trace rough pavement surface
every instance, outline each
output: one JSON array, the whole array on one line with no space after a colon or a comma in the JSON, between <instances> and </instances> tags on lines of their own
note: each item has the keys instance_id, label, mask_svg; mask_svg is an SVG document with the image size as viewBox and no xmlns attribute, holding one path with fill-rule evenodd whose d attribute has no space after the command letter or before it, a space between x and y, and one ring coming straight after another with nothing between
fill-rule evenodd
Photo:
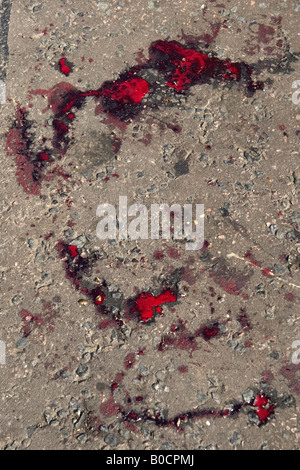
<instances>
[{"instance_id":1,"label":"rough pavement surface","mask_svg":"<svg viewBox=\"0 0 300 470\"><path fill-rule=\"evenodd\" d=\"M299 98L300 79L299 0L234 1L108 0L104 2L69 0L1 0L0 79L6 86L6 99L1 105L1 142L0 337L2 348L0 371L0 449L299 449L299 350L300 255L299 164L300 113ZM119 196L126 196L130 204L204 204L205 242L200 251L186 251L184 240L100 240L96 234L98 204L109 203L118 207ZM213 62L205 76L197 69L199 50ZM153 318L143 322L147 313Z\"/></svg>"}]
</instances>

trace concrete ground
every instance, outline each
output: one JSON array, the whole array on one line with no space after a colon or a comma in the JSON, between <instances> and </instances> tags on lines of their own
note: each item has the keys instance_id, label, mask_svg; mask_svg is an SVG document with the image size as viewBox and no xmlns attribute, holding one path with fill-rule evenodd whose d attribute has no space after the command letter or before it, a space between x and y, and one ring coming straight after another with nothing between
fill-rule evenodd
<instances>
[{"instance_id":1,"label":"concrete ground","mask_svg":"<svg viewBox=\"0 0 300 470\"><path fill-rule=\"evenodd\" d=\"M0 449L105 449L109 450L284 449L299 449L300 337L299 323L300 279L300 216L299 203L300 181L299 156L300 121L299 0L227 1L109 0L104 2L69 0L1 0L0 64L2 89L7 88L1 107L1 141L0 336L2 351L0 370ZM109 203L118 208L119 196L128 196L128 205L135 204L204 204L205 242L201 250L187 251L183 239L100 240L96 234L98 204ZM253 82L264 82L250 93L244 81L213 78L180 91L169 85L163 72L148 66L149 46L157 40L176 41L186 48L201 51L219 60L250 64ZM75 115L58 113L67 95L96 90L139 64L138 76L151 83L153 90L124 118L106 108L98 97L88 96L68 110ZM151 304L152 321L141 322L140 293L147 293ZM158 305L161 293L172 292L176 299Z\"/></svg>"}]
</instances>

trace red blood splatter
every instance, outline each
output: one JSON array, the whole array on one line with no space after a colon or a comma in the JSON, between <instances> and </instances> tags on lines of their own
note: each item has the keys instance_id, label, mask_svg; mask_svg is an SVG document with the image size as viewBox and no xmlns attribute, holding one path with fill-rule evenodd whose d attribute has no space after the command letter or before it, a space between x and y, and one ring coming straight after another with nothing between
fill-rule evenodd
<instances>
[{"instance_id":1,"label":"red blood splatter","mask_svg":"<svg viewBox=\"0 0 300 470\"><path fill-rule=\"evenodd\" d=\"M272 272L270 268L262 268L261 263L254 258L253 254L249 251L244 254L245 258L249 259L251 265L259 268L264 276L269 276L273 273Z\"/></svg>"},{"instance_id":2,"label":"red blood splatter","mask_svg":"<svg viewBox=\"0 0 300 470\"><path fill-rule=\"evenodd\" d=\"M181 413L172 418L164 418L160 413L152 414L147 410L141 413L132 410L126 413L123 409L122 416L124 421L145 422L147 421L155 423L159 427L174 428L180 431L184 431L184 425L193 420L208 418L221 418L234 416L241 412L244 407L252 406L256 408L255 412L259 417L259 426L263 425L267 423L270 416L274 414L275 406L268 397L259 394L252 403L244 402L237 403L230 408L232 409L224 409L220 410L214 409L198 409Z\"/></svg>"},{"instance_id":3,"label":"red blood splatter","mask_svg":"<svg viewBox=\"0 0 300 470\"><path fill-rule=\"evenodd\" d=\"M164 351L166 347L174 349L190 350L192 352L199 348L196 339L201 336L205 341L210 341L211 339L220 335L220 327L218 323L215 323L211 325L206 325L202 326L194 332L187 331L185 326L181 322L178 326L172 325L170 329L171 333L175 333L177 335L165 335L162 339L158 346L158 351Z\"/></svg>"},{"instance_id":4,"label":"red blood splatter","mask_svg":"<svg viewBox=\"0 0 300 470\"><path fill-rule=\"evenodd\" d=\"M166 86L172 87L177 92L183 92L195 84L206 83L213 79L228 81L244 81L248 91L254 92L257 88L262 88L262 84L253 82L251 78L252 71L247 64L221 60L207 55L193 48L187 47L175 41L164 41L160 40L151 44L149 50L149 60L137 66L132 67L127 71L121 74L117 80L107 81L97 90L80 91L70 84L63 82L56 85L51 90L32 90L30 95L39 95L48 96L48 109L52 109L54 116L52 125L54 136L52 142L54 152L65 153L71 141L70 132L70 124L75 118L75 111L81 108L88 97L93 97L101 102L97 106L96 114L104 113L108 115L106 123L115 126L132 118L143 109L142 103L146 95L155 91L158 83L151 84L138 74L147 69L155 69L166 77ZM18 122L9 133L7 140L7 151L10 152L9 147L13 146L13 153L16 157L18 168L17 176L25 191L34 194L39 194L39 189L41 173L40 168L32 160L48 160L42 156L34 158L28 154L28 140L24 139L24 127L22 116L22 110L18 108ZM67 76L71 70L71 64L63 57L59 62L60 71ZM179 126L171 124L166 125L176 133L182 131ZM114 145L114 151L118 151L121 143L116 137ZM150 142L150 135L146 138L145 144ZM228 286L229 291L236 288Z\"/></svg>"},{"instance_id":5,"label":"red blood splatter","mask_svg":"<svg viewBox=\"0 0 300 470\"><path fill-rule=\"evenodd\" d=\"M265 382L272 383L272 382L275 378L274 374L269 370L264 370L262 373L262 377L264 381Z\"/></svg>"},{"instance_id":6,"label":"red blood splatter","mask_svg":"<svg viewBox=\"0 0 300 470\"><path fill-rule=\"evenodd\" d=\"M124 80L120 79L113 82L109 82L102 86L100 93L101 96L115 102L120 106L136 104L140 104L145 95L149 93L150 89L149 83L145 80L141 78L137 77L133 77Z\"/></svg>"},{"instance_id":7,"label":"red blood splatter","mask_svg":"<svg viewBox=\"0 0 300 470\"><path fill-rule=\"evenodd\" d=\"M67 60L66 58L63 58L59 60L59 68L60 72L64 74L65 76L69 76L69 75L72 70L71 65Z\"/></svg>"},{"instance_id":8,"label":"red blood splatter","mask_svg":"<svg viewBox=\"0 0 300 470\"><path fill-rule=\"evenodd\" d=\"M267 396L262 395L258 394L260 395L257 395L256 399L253 405L251 405L257 408L258 408L255 412L258 416L260 420L260 424L265 424L270 416L274 413L275 406Z\"/></svg>"},{"instance_id":9,"label":"red blood splatter","mask_svg":"<svg viewBox=\"0 0 300 470\"><path fill-rule=\"evenodd\" d=\"M295 295L291 293L286 293L284 297L285 299L286 300L290 302L294 302L295 300Z\"/></svg>"},{"instance_id":10,"label":"red blood splatter","mask_svg":"<svg viewBox=\"0 0 300 470\"><path fill-rule=\"evenodd\" d=\"M153 255L156 260L159 260L164 258L164 254L163 253L159 251L155 251Z\"/></svg>"},{"instance_id":11,"label":"red blood splatter","mask_svg":"<svg viewBox=\"0 0 300 470\"><path fill-rule=\"evenodd\" d=\"M44 161L48 161L50 160L50 156L46 153L44 152L40 152L37 156L40 160Z\"/></svg>"},{"instance_id":12,"label":"red blood splatter","mask_svg":"<svg viewBox=\"0 0 300 470\"><path fill-rule=\"evenodd\" d=\"M178 92L184 91L193 85L200 83L207 83L210 79L215 78L232 81L233 80L240 81L243 76L247 84L248 90L252 91L257 88L262 88L262 84L253 82L251 78L252 71L248 65L244 63L233 63L229 60L225 61L211 57L193 48L188 48L175 41L167 41L159 40L151 44L149 51L150 59L150 64L165 75L167 80L166 85L173 88Z\"/></svg>"},{"instance_id":13,"label":"red blood splatter","mask_svg":"<svg viewBox=\"0 0 300 470\"><path fill-rule=\"evenodd\" d=\"M290 389L294 391L296 394L300 394L300 364L296 364L288 363L286 360L283 366L280 370L280 372L283 376L283 377L289 381L289 385Z\"/></svg>"},{"instance_id":14,"label":"red blood splatter","mask_svg":"<svg viewBox=\"0 0 300 470\"><path fill-rule=\"evenodd\" d=\"M142 396L138 396L134 399L138 402L142 402L143 401L143 397Z\"/></svg>"},{"instance_id":15,"label":"red blood splatter","mask_svg":"<svg viewBox=\"0 0 300 470\"><path fill-rule=\"evenodd\" d=\"M68 245L68 247L67 247L69 251L72 258L74 258L79 255L77 247L78 246Z\"/></svg>"},{"instance_id":16,"label":"red blood splatter","mask_svg":"<svg viewBox=\"0 0 300 470\"><path fill-rule=\"evenodd\" d=\"M240 324L243 329L246 330L250 330L252 327L248 316L245 309L243 308L240 309L240 314L238 315L237 320Z\"/></svg>"},{"instance_id":17,"label":"red blood splatter","mask_svg":"<svg viewBox=\"0 0 300 470\"><path fill-rule=\"evenodd\" d=\"M113 395L112 395L108 401L101 404L100 407L100 413L104 416L109 417L114 416L119 414L122 409L122 407L120 404L116 403L115 403Z\"/></svg>"},{"instance_id":18,"label":"red blood splatter","mask_svg":"<svg viewBox=\"0 0 300 470\"><path fill-rule=\"evenodd\" d=\"M153 319L155 307L159 307L162 304L177 301L177 294L170 289L166 289L166 290L156 297L149 293L142 292L135 300L134 307L132 308L132 312L137 312L139 316L140 321L147 322Z\"/></svg>"},{"instance_id":19,"label":"red blood splatter","mask_svg":"<svg viewBox=\"0 0 300 470\"><path fill-rule=\"evenodd\" d=\"M173 248L169 248L168 251L169 258L170 257L176 259L180 258L180 254L177 250Z\"/></svg>"}]
</instances>

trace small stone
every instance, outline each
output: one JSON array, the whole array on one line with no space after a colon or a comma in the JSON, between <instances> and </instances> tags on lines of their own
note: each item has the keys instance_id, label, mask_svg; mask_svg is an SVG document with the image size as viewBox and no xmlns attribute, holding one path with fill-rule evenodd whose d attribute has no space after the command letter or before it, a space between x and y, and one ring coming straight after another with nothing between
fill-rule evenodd
<instances>
[{"instance_id":1,"label":"small stone","mask_svg":"<svg viewBox=\"0 0 300 470\"><path fill-rule=\"evenodd\" d=\"M164 442L164 444L163 442L159 450L173 450L174 448L172 444L173 443L168 442Z\"/></svg>"},{"instance_id":2,"label":"small stone","mask_svg":"<svg viewBox=\"0 0 300 470\"><path fill-rule=\"evenodd\" d=\"M30 249L31 249L35 248L36 244L35 240L31 238L32 239L28 239L28 242L27 242Z\"/></svg>"},{"instance_id":3,"label":"small stone","mask_svg":"<svg viewBox=\"0 0 300 470\"><path fill-rule=\"evenodd\" d=\"M20 294L19 296L18 294L14 296L11 300L13 304L18 304L22 298Z\"/></svg>"},{"instance_id":4,"label":"small stone","mask_svg":"<svg viewBox=\"0 0 300 470\"><path fill-rule=\"evenodd\" d=\"M16 348L22 348L26 346L29 342L29 340L25 337L23 337L19 339L16 344Z\"/></svg>"},{"instance_id":5,"label":"small stone","mask_svg":"<svg viewBox=\"0 0 300 470\"><path fill-rule=\"evenodd\" d=\"M27 432L28 438L31 438L34 433L38 428L40 426L35 425L27 427Z\"/></svg>"},{"instance_id":6,"label":"small stone","mask_svg":"<svg viewBox=\"0 0 300 470\"><path fill-rule=\"evenodd\" d=\"M118 445L118 441L116 435L111 433L110 433L106 435L104 439L105 443L109 445L111 447L116 447Z\"/></svg>"},{"instance_id":7,"label":"small stone","mask_svg":"<svg viewBox=\"0 0 300 470\"><path fill-rule=\"evenodd\" d=\"M62 409L58 411L57 414L59 418L63 418L67 417L69 413L68 412L66 409Z\"/></svg>"},{"instance_id":8,"label":"small stone","mask_svg":"<svg viewBox=\"0 0 300 470\"><path fill-rule=\"evenodd\" d=\"M74 412L78 412L80 410L81 406L81 405L73 396L70 400L70 401L68 406L70 410Z\"/></svg>"},{"instance_id":9,"label":"small stone","mask_svg":"<svg viewBox=\"0 0 300 470\"><path fill-rule=\"evenodd\" d=\"M22 441L22 446L26 448L27 448L29 447L31 443L31 439L27 438Z\"/></svg>"},{"instance_id":10,"label":"small stone","mask_svg":"<svg viewBox=\"0 0 300 470\"><path fill-rule=\"evenodd\" d=\"M87 438L86 434L82 433L79 435L78 435L76 439L77 439L77 440L80 444L84 444L87 440Z\"/></svg>"},{"instance_id":11,"label":"small stone","mask_svg":"<svg viewBox=\"0 0 300 470\"><path fill-rule=\"evenodd\" d=\"M208 399L208 396L200 390L197 391L197 396L198 400L200 403L201 404L205 403Z\"/></svg>"},{"instance_id":12,"label":"small stone","mask_svg":"<svg viewBox=\"0 0 300 470\"><path fill-rule=\"evenodd\" d=\"M269 356L270 356L270 358L277 360L279 359L279 353L275 351L272 351Z\"/></svg>"},{"instance_id":13,"label":"small stone","mask_svg":"<svg viewBox=\"0 0 300 470\"><path fill-rule=\"evenodd\" d=\"M243 401L246 403L250 403L253 399L255 396L255 392L254 390L249 388L250 389L245 390L242 394Z\"/></svg>"},{"instance_id":14,"label":"small stone","mask_svg":"<svg viewBox=\"0 0 300 470\"><path fill-rule=\"evenodd\" d=\"M235 430L232 436L229 440L231 444L236 445L237 445L241 444L242 440L241 435L236 431Z\"/></svg>"},{"instance_id":15,"label":"small stone","mask_svg":"<svg viewBox=\"0 0 300 470\"><path fill-rule=\"evenodd\" d=\"M217 450L217 446L216 446L212 444L205 446L200 446L199 445L198 450L202 450L207 451Z\"/></svg>"},{"instance_id":16,"label":"small stone","mask_svg":"<svg viewBox=\"0 0 300 470\"><path fill-rule=\"evenodd\" d=\"M275 264L274 267L277 272L281 274L283 274L287 272L287 268L284 266L279 264Z\"/></svg>"},{"instance_id":17,"label":"small stone","mask_svg":"<svg viewBox=\"0 0 300 470\"><path fill-rule=\"evenodd\" d=\"M87 241L85 236L82 235L74 239L70 242L70 245L75 246L80 249L83 248Z\"/></svg>"},{"instance_id":18,"label":"small stone","mask_svg":"<svg viewBox=\"0 0 300 470\"><path fill-rule=\"evenodd\" d=\"M148 376L149 374L149 369L148 367L143 365L144 364L140 364L138 367L138 372L143 376Z\"/></svg>"},{"instance_id":19,"label":"small stone","mask_svg":"<svg viewBox=\"0 0 300 470\"><path fill-rule=\"evenodd\" d=\"M287 408L295 406L296 402L294 397L291 395L285 395L281 397L278 397L277 400L277 405L282 408Z\"/></svg>"},{"instance_id":20,"label":"small stone","mask_svg":"<svg viewBox=\"0 0 300 470\"><path fill-rule=\"evenodd\" d=\"M87 364L80 364L76 371L76 374L80 377L84 376L88 371L88 367Z\"/></svg>"},{"instance_id":21,"label":"small stone","mask_svg":"<svg viewBox=\"0 0 300 470\"><path fill-rule=\"evenodd\" d=\"M103 391L106 389L106 384L102 382L98 382L96 385L96 388L97 390L102 392Z\"/></svg>"},{"instance_id":22,"label":"small stone","mask_svg":"<svg viewBox=\"0 0 300 470\"><path fill-rule=\"evenodd\" d=\"M248 414L248 419L251 424L256 424L258 427L260 424L260 419L258 415L255 411L249 411Z\"/></svg>"},{"instance_id":23,"label":"small stone","mask_svg":"<svg viewBox=\"0 0 300 470\"><path fill-rule=\"evenodd\" d=\"M285 234L282 230L278 229L280 230L276 230L275 235L277 238L281 240L284 239L285 235Z\"/></svg>"},{"instance_id":24,"label":"small stone","mask_svg":"<svg viewBox=\"0 0 300 470\"><path fill-rule=\"evenodd\" d=\"M52 419L52 415L53 416L51 412L47 410L44 413L44 418L47 424L51 424L50 423Z\"/></svg>"}]
</instances>

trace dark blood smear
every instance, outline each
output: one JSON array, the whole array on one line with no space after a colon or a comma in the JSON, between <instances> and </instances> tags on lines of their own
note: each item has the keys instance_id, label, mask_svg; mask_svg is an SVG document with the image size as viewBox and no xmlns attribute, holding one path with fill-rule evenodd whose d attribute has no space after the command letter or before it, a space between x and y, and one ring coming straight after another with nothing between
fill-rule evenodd
<instances>
[{"instance_id":1,"label":"dark blood smear","mask_svg":"<svg viewBox=\"0 0 300 470\"><path fill-rule=\"evenodd\" d=\"M261 263L254 258L253 254L249 251L245 253L244 257L250 261L251 265L259 268L264 276L269 276L273 273L272 272L270 268L262 268Z\"/></svg>"},{"instance_id":2,"label":"dark blood smear","mask_svg":"<svg viewBox=\"0 0 300 470\"><path fill-rule=\"evenodd\" d=\"M226 292L232 295L240 295L241 290L249 279L250 275L244 272L238 271L234 268L230 267L224 259L219 259L213 266L209 273L210 276L216 284L217 284Z\"/></svg>"},{"instance_id":3,"label":"dark blood smear","mask_svg":"<svg viewBox=\"0 0 300 470\"><path fill-rule=\"evenodd\" d=\"M244 330L248 330L252 329L252 328L249 317L248 316L245 309L243 308L240 309L240 313L237 318L237 319L241 326Z\"/></svg>"},{"instance_id":4,"label":"dark blood smear","mask_svg":"<svg viewBox=\"0 0 300 470\"><path fill-rule=\"evenodd\" d=\"M106 295L102 288L107 284L103 280L103 286L96 285L95 287L91 288L86 287L84 280L85 276L89 277L93 266L98 259L98 255L94 254L87 258L82 257L77 247L73 245L69 245L61 240L56 246L56 248L59 254L60 258L64 259L64 267L66 276L71 282L76 289L88 298L91 299L95 307L97 314L102 314L107 315L110 311L105 304ZM123 322L117 315L113 314L111 319L100 323L98 328L103 329L109 326L122 326Z\"/></svg>"},{"instance_id":5,"label":"dark blood smear","mask_svg":"<svg viewBox=\"0 0 300 470\"><path fill-rule=\"evenodd\" d=\"M16 119L13 127L8 132L6 140L6 148L5 148L7 155L15 157L15 161L17 166L17 170L16 174L17 180L22 187L25 193L35 195L40 195L40 186L44 176L44 171L52 160L50 151L46 149L36 154L32 151L32 143L30 131L30 124L27 118L27 113L25 109L18 106L16 114Z\"/></svg>"},{"instance_id":6,"label":"dark blood smear","mask_svg":"<svg viewBox=\"0 0 300 470\"><path fill-rule=\"evenodd\" d=\"M152 294L143 292L137 296L134 302L134 305L131 310L134 313L138 313L140 321L146 323L153 319L155 313L162 313L161 305L166 303L175 302L177 301L177 295L173 290L167 289L156 297Z\"/></svg>"},{"instance_id":7,"label":"dark blood smear","mask_svg":"<svg viewBox=\"0 0 300 470\"><path fill-rule=\"evenodd\" d=\"M121 412L123 408L122 407L120 404L116 403L114 399L113 392L114 389L112 389L110 399L106 402L102 403L100 406L100 413L104 416L109 417L117 415Z\"/></svg>"},{"instance_id":8,"label":"dark blood smear","mask_svg":"<svg viewBox=\"0 0 300 470\"><path fill-rule=\"evenodd\" d=\"M220 336L220 326L217 322L210 325L201 326L199 329L192 333L192 332L187 331L185 326L181 322L177 327L173 326L171 328L171 332L173 335L169 334L164 336L162 340L158 346L158 350L163 352L167 349L177 349L195 351L198 347L196 339L201 336L205 341L209 341L213 338Z\"/></svg>"},{"instance_id":9,"label":"dark blood smear","mask_svg":"<svg viewBox=\"0 0 300 470\"><path fill-rule=\"evenodd\" d=\"M219 418L230 417L236 415L246 406L252 406L256 408L255 412L259 416L260 426L267 423L269 418L274 414L275 406L268 397L259 394L251 403L247 402L236 403L231 409L225 409L221 410L213 409L201 409L189 411L179 414L173 418L167 419L163 418L159 413L155 415L150 414L148 410L140 413L135 411L126 412L122 411L122 417L124 421L135 422L144 422L149 421L154 423L160 427L175 428L179 431L184 431L184 425L193 420L208 418Z\"/></svg>"},{"instance_id":10,"label":"dark blood smear","mask_svg":"<svg viewBox=\"0 0 300 470\"><path fill-rule=\"evenodd\" d=\"M54 330L54 317L56 316L56 312L53 308L51 304L44 304L43 311L40 315L32 315L28 310L24 309L20 312L21 319L23 324L23 336L28 337L33 330L35 326L39 327L47 324L49 332Z\"/></svg>"}]
</instances>

